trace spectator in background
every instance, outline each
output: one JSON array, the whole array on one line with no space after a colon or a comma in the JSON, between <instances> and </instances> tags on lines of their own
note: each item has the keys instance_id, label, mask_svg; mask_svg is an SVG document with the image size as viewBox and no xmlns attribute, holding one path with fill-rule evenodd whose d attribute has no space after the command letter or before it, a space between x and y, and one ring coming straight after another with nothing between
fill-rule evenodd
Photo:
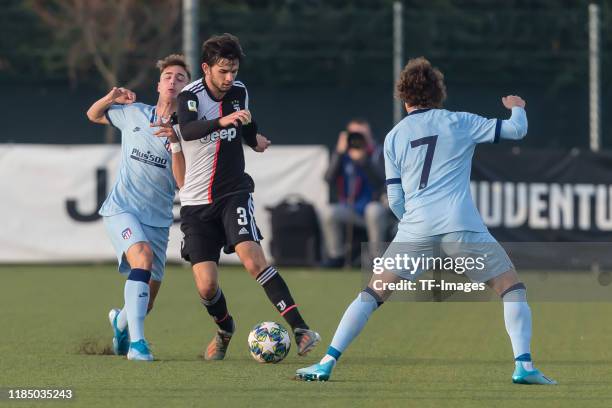
<instances>
[{"instance_id":1,"label":"spectator in background","mask_svg":"<svg viewBox=\"0 0 612 408\"><path fill-rule=\"evenodd\" d=\"M346 130L340 132L335 152L332 155L330 165L325 178L337 195L337 203L330 204L322 213L322 229L327 251L327 261L322 265L328 267L339 267L344 265L347 254L345 243L352 239L351 234L345 234L345 230L351 233L354 227L365 227L368 236L370 257L378 252L380 244L384 241L388 225L388 210L382 203L380 199L384 189L384 164L379 148L375 143L369 123L362 119L352 119L347 125Z\"/></svg>"}]
</instances>

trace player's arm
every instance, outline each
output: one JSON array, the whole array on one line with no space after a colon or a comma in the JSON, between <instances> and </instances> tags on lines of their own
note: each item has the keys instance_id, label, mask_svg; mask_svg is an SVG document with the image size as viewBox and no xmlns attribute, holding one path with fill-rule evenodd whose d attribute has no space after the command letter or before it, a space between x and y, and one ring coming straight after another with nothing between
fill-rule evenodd
<instances>
[{"instance_id":1,"label":"player's arm","mask_svg":"<svg viewBox=\"0 0 612 408\"><path fill-rule=\"evenodd\" d=\"M384 144L385 174L386 178L387 194L389 205L389 207L398 220L401 220L405 211L405 197L401 182L401 172L396 160L394 149L393 136L388 136L385 140Z\"/></svg>"},{"instance_id":2,"label":"player's arm","mask_svg":"<svg viewBox=\"0 0 612 408\"><path fill-rule=\"evenodd\" d=\"M525 137L527 133L528 127L527 117L525 109L526 103L520 96L510 95L502 98L503 105L512 112L511 117L507 120L502 121L500 129L500 137L506 139L515 140L519 140Z\"/></svg>"},{"instance_id":3,"label":"player's arm","mask_svg":"<svg viewBox=\"0 0 612 408\"><path fill-rule=\"evenodd\" d=\"M271 144L271 141L264 136L264 135L257 133L255 138L256 144L255 146L251 146L253 150L260 153L265 151Z\"/></svg>"},{"instance_id":4,"label":"player's arm","mask_svg":"<svg viewBox=\"0 0 612 408\"><path fill-rule=\"evenodd\" d=\"M249 94L245 86L244 91L244 111L248 113L248 122L242 122L241 136L247 145L257 152L263 152L270 146L271 142L264 136L258 133L258 127L249 110Z\"/></svg>"},{"instance_id":5,"label":"player's arm","mask_svg":"<svg viewBox=\"0 0 612 408\"><path fill-rule=\"evenodd\" d=\"M177 114L182 140L187 141L197 140L214 131L225 127L248 124L251 120L249 111L241 110L220 118L209 120L198 120L198 111L199 101L196 94L190 91L183 91L178 95L177 102L178 103Z\"/></svg>"},{"instance_id":6,"label":"player's arm","mask_svg":"<svg viewBox=\"0 0 612 408\"><path fill-rule=\"evenodd\" d=\"M469 133L474 143L498 143L501 139L520 140L527 134L528 124L525 109L525 102L521 97L510 95L502 98L502 102L504 106L512 111L511 117L505 120L497 119L487 119L478 115L467 113L461 113L460 117L464 125L469 129Z\"/></svg>"},{"instance_id":7,"label":"player's arm","mask_svg":"<svg viewBox=\"0 0 612 408\"><path fill-rule=\"evenodd\" d=\"M256 122L251 119L251 122L246 125L242 125L242 137L246 144L255 150L261 152L268 147L269 143L265 143L268 139L257 133L258 128Z\"/></svg>"},{"instance_id":8,"label":"player's arm","mask_svg":"<svg viewBox=\"0 0 612 408\"><path fill-rule=\"evenodd\" d=\"M92 122L100 124L112 124L112 118L108 115L108 111L113 104L120 104L124 105L133 103L136 99L136 94L129 89L113 87L108 94L93 103L87 112L88 119Z\"/></svg>"},{"instance_id":9,"label":"player's arm","mask_svg":"<svg viewBox=\"0 0 612 408\"><path fill-rule=\"evenodd\" d=\"M172 170L175 181L177 186L180 190L184 184L186 168L184 155L182 152L180 141L177 139L176 143L171 141L172 161Z\"/></svg>"},{"instance_id":10,"label":"player's arm","mask_svg":"<svg viewBox=\"0 0 612 408\"><path fill-rule=\"evenodd\" d=\"M190 91L182 91L177 98L177 117L182 139L188 141L197 140L214 131L220 128L220 119L204 120L198 120L198 111L199 101L197 95Z\"/></svg>"},{"instance_id":11,"label":"player's arm","mask_svg":"<svg viewBox=\"0 0 612 408\"><path fill-rule=\"evenodd\" d=\"M179 189L183 188L186 169L185 160L180 141L180 130L178 125L173 126L170 120L166 121L160 120L160 121L150 125L158 128L154 133L155 136L160 137L166 137L170 143L172 158L172 171L176 184Z\"/></svg>"}]
</instances>

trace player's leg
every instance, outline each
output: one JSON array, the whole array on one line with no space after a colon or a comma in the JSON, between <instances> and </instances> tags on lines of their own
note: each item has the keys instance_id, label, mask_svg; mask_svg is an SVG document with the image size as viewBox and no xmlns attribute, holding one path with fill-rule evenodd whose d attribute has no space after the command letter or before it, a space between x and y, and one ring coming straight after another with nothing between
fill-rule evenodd
<instances>
[{"instance_id":1,"label":"player's leg","mask_svg":"<svg viewBox=\"0 0 612 408\"><path fill-rule=\"evenodd\" d=\"M167 247L168 245L170 227L155 227L143 225L143 228L148 239L150 247L153 253L153 257L151 269L151 278L149 282L149 293L150 291L149 302L147 308L147 315L151 312L154 306L155 300L159 292L165 271Z\"/></svg>"},{"instance_id":2,"label":"player's leg","mask_svg":"<svg viewBox=\"0 0 612 408\"><path fill-rule=\"evenodd\" d=\"M296 378L301 380L310 381L325 381L329 380L332 371L340 357L350 344L361 332L364 328L372 313L376 310L388 299L392 292L380 283L394 283L399 281L401 277L393 273L384 271L382 275L373 275L368 285L353 301L346 310L337 328L331 343L326 354L319 363L296 371Z\"/></svg>"},{"instance_id":3,"label":"player's leg","mask_svg":"<svg viewBox=\"0 0 612 408\"><path fill-rule=\"evenodd\" d=\"M111 325L115 324L117 328L122 331L127 329L128 324L127 317L127 310L124 306L122 309L112 309L109 314L109 318L111 321ZM149 282L149 286L150 296L149 303L147 309L147 315L151 312L154 306L155 300L159 292L161 285L161 280L156 280L152 276L152 278Z\"/></svg>"},{"instance_id":4,"label":"player's leg","mask_svg":"<svg viewBox=\"0 0 612 408\"><path fill-rule=\"evenodd\" d=\"M389 284L398 282L403 279L413 280L421 274L423 270L410 271L398 269L384 271L380 274L373 274L368 285L347 308L337 328L326 354L318 364L297 370L295 378L308 381L328 381L332 371L340 357L352 342L363 330L372 313L378 309L390 296L392 292L389 288ZM405 254L416 257L425 256L430 256L433 252L435 237L421 242L407 243L408 239L399 233L382 257L394 259L396 254Z\"/></svg>"},{"instance_id":5,"label":"player's leg","mask_svg":"<svg viewBox=\"0 0 612 408\"><path fill-rule=\"evenodd\" d=\"M119 271L128 276L124 288L124 294L125 304L123 310L114 309L108 314L114 331L113 345L115 353L123 355L128 353L130 338L134 338L134 341L144 340L144 327L143 322L149 300L149 292L148 287L153 255L148 243L148 239L139 221L132 215L128 213L123 213L104 218L104 223L119 260ZM127 333L131 331L133 325L133 333ZM144 293L145 296L138 297Z\"/></svg>"},{"instance_id":6,"label":"player's leg","mask_svg":"<svg viewBox=\"0 0 612 408\"><path fill-rule=\"evenodd\" d=\"M225 297L218 283L218 274L217 263L212 261L206 261L193 265L193 275L202 305L206 308L208 313L217 325L219 329L230 334L234 332L234 321L231 315L229 314Z\"/></svg>"},{"instance_id":7,"label":"player's leg","mask_svg":"<svg viewBox=\"0 0 612 408\"><path fill-rule=\"evenodd\" d=\"M150 291L151 271L153 263L153 252L148 242L137 242L131 246L126 253L127 262L130 264L131 270L126 281L124 289L124 299L130 337L130 347L127 359L149 361L153 359L144 335L144 322L150 302Z\"/></svg>"},{"instance_id":8,"label":"player's leg","mask_svg":"<svg viewBox=\"0 0 612 408\"><path fill-rule=\"evenodd\" d=\"M527 302L525 285L520 281L513 264L500 244L488 233L464 232L449 233L444 237L444 241L453 241L452 249L445 252L464 257L483 257L485 261L485 271L471 271L465 272L471 280L477 282L484 282L499 295L503 302L505 327L510 338L515 360L515 372L513 376L513 382L529 384L557 384L554 380L549 379L533 367L530 346L532 331L532 317L530 308ZM445 243L445 249L450 247Z\"/></svg>"},{"instance_id":9,"label":"player's leg","mask_svg":"<svg viewBox=\"0 0 612 408\"><path fill-rule=\"evenodd\" d=\"M193 265L193 275L201 302L218 327L217 332L203 353L203 357L207 360L220 360L224 359L228 347L232 336L235 330L235 324L233 318L229 313L225 297L221 289L218 284L218 275L217 262L213 261L204 261Z\"/></svg>"},{"instance_id":10,"label":"player's leg","mask_svg":"<svg viewBox=\"0 0 612 408\"><path fill-rule=\"evenodd\" d=\"M149 314L152 310L154 306L155 300L159 292L161 285L162 282L158 280L151 279L149 283L149 287L150 295L149 303L147 309L147 314Z\"/></svg>"},{"instance_id":11,"label":"player's leg","mask_svg":"<svg viewBox=\"0 0 612 408\"><path fill-rule=\"evenodd\" d=\"M254 215L254 202L251 194L236 194L228 198L223 209L223 221L227 243L226 252L236 252L248 273L261 285L269 299L291 327L294 334L298 348L298 354L302 356L306 354L314 348L320 340L319 334L309 328L302 317L286 283L275 267L268 263L259 242L262 238L256 223Z\"/></svg>"},{"instance_id":12,"label":"player's leg","mask_svg":"<svg viewBox=\"0 0 612 408\"><path fill-rule=\"evenodd\" d=\"M515 359L515 370L512 377L513 383L528 384L553 385L557 382L545 376L533 366L530 345L532 330L532 317L530 308L527 302L525 285L520 281L515 269L511 269L486 282L502 299L504 308L504 320L507 332L510 338Z\"/></svg>"},{"instance_id":13,"label":"player's leg","mask_svg":"<svg viewBox=\"0 0 612 408\"><path fill-rule=\"evenodd\" d=\"M310 330L309 326L305 323L286 283L275 267L268 264L261 246L252 241L244 241L235 245L235 250L248 272L261 285L270 301L290 326L294 334L298 350L298 354L304 356L314 348L320 340L320 336L317 332Z\"/></svg>"},{"instance_id":14,"label":"player's leg","mask_svg":"<svg viewBox=\"0 0 612 408\"><path fill-rule=\"evenodd\" d=\"M181 228L185 236L182 245L181 255L186 260L191 263L194 279L201 303L213 319L218 328L212 340L202 354L206 360L222 360L225 356L230 341L235 329L234 319L229 313L225 296L218 283L218 263L221 249L225 239L222 222L214 217L214 208L210 205L204 206L184 206L181 210L182 223Z\"/></svg>"},{"instance_id":15,"label":"player's leg","mask_svg":"<svg viewBox=\"0 0 612 408\"><path fill-rule=\"evenodd\" d=\"M386 271L379 275L373 274L368 285L349 306L345 312L338 327L328 350L327 360L332 356L334 360L338 360L340 356L347 348L350 344L361 332L369 319L370 315L380 307L390 296L393 292L385 286L381 284L396 283L402 278L394 273Z\"/></svg>"}]
</instances>

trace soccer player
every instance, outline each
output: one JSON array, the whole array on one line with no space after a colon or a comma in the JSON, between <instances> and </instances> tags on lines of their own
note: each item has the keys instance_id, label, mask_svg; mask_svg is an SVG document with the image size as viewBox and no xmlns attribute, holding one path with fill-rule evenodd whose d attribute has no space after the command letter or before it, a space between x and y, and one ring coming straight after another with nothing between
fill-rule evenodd
<instances>
[{"instance_id":1,"label":"soccer player","mask_svg":"<svg viewBox=\"0 0 612 408\"><path fill-rule=\"evenodd\" d=\"M393 257L393 243L404 243L404 253L413 258L433 254L434 247L451 248L458 243L472 254L486 256L486 270L478 273L465 272L472 281L487 283L503 300L505 326L510 338L515 358L515 369L512 379L514 383L533 384L557 384L533 367L530 348L531 328L531 312L527 303L525 285L519 281L514 267L504 250L489 233L472 201L470 190L470 172L473 153L477 143L497 143L501 138L520 140L528 133L524 99L512 95L502 98L503 105L513 113L508 120L488 119L470 113L449 111L440 108L447 94L442 73L422 57L409 61L402 72L396 87L398 96L404 102L408 115L388 133L384 145L386 178L390 207L400 221L398 232L384 257ZM401 279L415 280L423 269L406 274L402 271L386 271L381 275L374 275L366 288L351 304L343 315L327 353L318 364L297 370L297 379L327 381L340 357L355 337L361 332L370 316L392 294L380 282L397 282Z\"/></svg>"},{"instance_id":2,"label":"soccer player","mask_svg":"<svg viewBox=\"0 0 612 408\"><path fill-rule=\"evenodd\" d=\"M218 326L217 332L204 353L205 360L219 360L223 359L235 328L234 320L228 311L225 297L218 283L218 264L221 248L227 253L236 252L247 271L262 287L270 300L292 328L300 356L308 353L320 340L319 334L309 329L302 317L285 282L275 267L267 262L259 242L262 238L255 222L253 196L254 182L246 172L242 140L255 151L264 152L271 142L259 133L249 110L249 96L244 83L235 80L243 54L238 39L229 33L209 38L203 45L201 62L204 76L188 85L178 97L178 131L185 160L184 186L180 190L182 229L184 236L182 257L191 263L194 277L201 302Z\"/></svg>"},{"instance_id":3,"label":"soccer player","mask_svg":"<svg viewBox=\"0 0 612 408\"><path fill-rule=\"evenodd\" d=\"M176 111L177 96L190 79L190 74L182 55L170 55L157 63L160 73L157 89L159 96L156 107L136 102L136 95L126 88L114 88L89 108L86 115L94 123L113 125L121 131L122 139L121 167L113 188L99 211L116 253L120 272L127 275L124 291L124 306L121 310L112 309L108 315L114 331L113 348L116 355L126 355L129 360L154 360L144 335L144 318L152 308L163 278L169 232L173 219L172 209L176 186L172 170L184 166L184 159L180 151L180 144L170 146L170 140L158 134L165 132L169 136L167 128L161 127L156 132L156 126Z\"/></svg>"}]
</instances>

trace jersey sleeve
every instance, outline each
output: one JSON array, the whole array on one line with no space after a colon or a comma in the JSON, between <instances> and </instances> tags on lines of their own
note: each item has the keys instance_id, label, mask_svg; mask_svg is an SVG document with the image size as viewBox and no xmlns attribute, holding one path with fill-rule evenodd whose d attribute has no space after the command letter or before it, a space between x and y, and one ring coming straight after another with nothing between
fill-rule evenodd
<instances>
[{"instance_id":1,"label":"jersey sleeve","mask_svg":"<svg viewBox=\"0 0 612 408\"><path fill-rule=\"evenodd\" d=\"M241 131L242 137L246 144L252 148L255 148L257 145L257 139L256 137L258 130L257 124L253 118L251 123L247 125L241 127ZM243 83L244 89L244 109L247 110L249 109L249 95L246 87Z\"/></svg>"},{"instance_id":2,"label":"jersey sleeve","mask_svg":"<svg viewBox=\"0 0 612 408\"><path fill-rule=\"evenodd\" d=\"M396 160L395 149L393 137L387 136L384 143L384 153L385 169L387 192L389 207L398 220L401 220L405 211L405 202L404 193L401 182L401 170Z\"/></svg>"},{"instance_id":3,"label":"jersey sleeve","mask_svg":"<svg viewBox=\"0 0 612 408\"><path fill-rule=\"evenodd\" d=\"M401 171L396 161L396 154L395 156L393 137L389 135L385 138L384 147L384 155L385 169L386 185L395 184L401 184Z\"/></svg>"},{"instance_id":4,"label":"jersey sleeve","mask_svg":"<svg viewBox=\"0 0 612 408\"><path fill-rule=\"evenodd\" d=\"M461 127L466 130L474 143L499 143L501 128L502 121L498 119L488 119L475 114L463 112L460 113Z\"/></svg>"},{"instance_id":5,"label":"jersey sleeve","mask_svg":"<svg viewBox=\"0 0 612 408\"><path fill-rule=\"evenodd\" d=\"M198 98L196 94L190 91L183 91L178 95L177 100L177 120L180 125L184 125L190 122L198 119L198 108L199 102Z\"/></svg>"},{"instance_id":6,"label":"jersey sleeve","mask_svg":"<svg viewBox=\"0 0 612 408\"><path fill-rule=\"evenodd\" d=\"M114 104L105 111L105 116L111 125L119 129L119 130L123 130L126 125L127 120L126 112L130 105Z\"/></svg>"},{"instance_id":7,"label":"jersey sleeve","mask_svg":"<svg viewBox=\"0 0 612 408\"><path fill-rule=\"evenodd\" d=\"M190 91L182 91L177 98L177 119L180 129L182 140L191 141L201 138L220 127L219 122L219 118L211 120L198 120L198 111L199 101L197 95Z\"/></svg>"}]
</instances>

